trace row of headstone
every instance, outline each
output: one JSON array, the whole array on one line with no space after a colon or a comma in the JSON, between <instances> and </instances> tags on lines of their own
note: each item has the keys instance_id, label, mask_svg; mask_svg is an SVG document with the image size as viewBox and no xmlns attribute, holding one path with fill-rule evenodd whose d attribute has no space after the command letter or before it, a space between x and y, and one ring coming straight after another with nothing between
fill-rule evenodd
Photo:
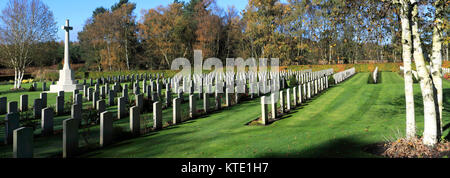
<instances>
[{"instance_id":1,"label":"row of headstone","mask_svg":"<svg viewBox=\"0 0 450 178\"><path fill-rule=\"evenodd\" d=\"M19 128L19 113L18 103L14 101L7 103L7 97L0 97L0 114L6 114L5 121L5 144L13 143L14 146L13 157L20 158L33 157L33 128ZM76 90L73 95L74 100L71 111L71 118L63 121L63 157L69 157L76 153L78 149L78 130L81 118L82 103L83 95ZM91 92L84 92L86 97L90 100L94 101L94 107L101 112L100 119L100 145L103 146L112 142L112 116L110 112L106 111L105 100L99 100L98 86L97 84L95 92L90 88ZM54 113L53 109L47 107L47 93L41 93L41 97L34 100L35 117L40 117L41 121L42 135L49 135L53 134L53 125ZM154 128L158 129L162 128L162 108L160 102L155 102L153 107L154 113ZM112 90L105 90L109 87L102 87L101 96L104 99L105 92L109 94L109 106L114 105L114 101L113 97L118 89L117 83ZM56 101L56 113L59 114L63 113L64 103L64 92L59 92ZM133 133L139 133L139 116L134 117L130 117L130 126ZM22 95L20 98L20 111L24 111L28 110L28 95ZM140 114L136 110L143 107L142 99L143 95L137 95L137 101L136 106L132 108L136 114ZM119 98L118 104L124 106L125 97ZM127 93L127 89L124 89L125 93ZM86 91L86 85L83 90Z\"/></svg>"},{"instance_id":2,"label":"row of headstone","mask_svg":"<svg viewBox=\"0 0 450 178\"><path fill-rule=\"evenodd\" d=\"M269 122L269 111L268 107L270 102L271 108L271 118L274 119L279 117L278 112L277 103L281 104L280 105L281 114L286 113L300 105L302 103L328 88L328 76L331 73L327 73L323 76L319 76L317 79L315 76L313 80L306 81L290 88L288 88L285 90L281 90L278 92L271 92L270 98L267 96L261 96L261 123L266 126Z\"/></svg>"},{"instance_id":3,"label":"row of headstone","mask_svg":"<svg viewBox=\"0 0 450 178\"><path fill-rule=\"evenodd\" d=\"M102 94L111 93L107 96L111 99L117 89L111 90L105 86L102 87L100 92L98 84L95 91L91 88L83 87L89 91L84 93L86 98L93 101L93 105L100 113L100 145L103 146L112 142L112 114L105 109L105 100L99 96L102 91ZM72 106L72 118L68 119L63 122L63 149L63 156L68 157L77 151L78 143L78 129L78 125L80 124L83 96L74 90L74 98L75 102ZM216 109L221 109L222 104L220 95L217 84L222 86L226 86L225 100L227 106L231 106L231 94L236 92L235 99L237 104L240 99L240 92L248 94L246 86L250 80L239 78L246 75L236 75L240 80L235 83L238 85L243 82L245 87L235 86L231 81L220 83L216 82L215 93ZM181 114L181 105L182 97L178 97L172 100L170 89L173 88L169 78L166 83L163 78L166 88L166 104L173 103L173 123L176 124L180 123L182 119ZM130 129L134 134L138 134L140 130L140 125L138 125L139 116L143 106L143 94L137 94L135 106L130 109ZM202 77L197 76L195 80L186 80L184 89L179 90L179 94L186 90L189 93L190 117L197 117L196 105L197 99L193 96L194 91L195 81L202 82ZM43 133L52 133L52 127L53 111L48 110L49 108L44 107L43 101L36 100L46 112L41 112L42 122ZM281 76L269 73L265 74L267 77L260 79L272 79L273 88L281 87L285 89L286 85L287 76L296 74L293 72L291 73L287 72ZM162 129L162 105L160 101L153 102L153 113L154 129ZM128 110L126 104L128 97L127 87L125 83L122 96L118 100L118 119L122 118L127 114ZM200 94L199 98L203 98L205 113L209 112L209 103L208 96L212 91L212 85L206 85L206 91L202 88L197 90ZM156 93L159 100L161 88L156 84ZM151 85L146 90L154 91ZM110 106L114 104L114 100L109 102ZM287 106L288 110L291 108L290 102ZM64 93L60 93L59 96L63 96ZM256 78L257 74L251 78ZM304 75L309 77L314 75ZM294 92L294 97L298 96ZM287 94L289 99L291 94ZM270 83L268 80L263 82ZM116 82L115 86L119 86ZM186 87L191 86L190 89ZM309 74L305 72L304 74Z\"/></svg>"},{"instance_id":4,"label":"row of headstone","mask_svg":"<svg viewBox=\"0 0 450 178\"><path fill-rule=\"evenodd\" d=\"M294 101L294 106L297 106L297 103L301 103L303 99L308 99L316 95L321 91L328 88L328 75L332 75L332 69L322 70L324 71L313 72L304 72L304 74L309 74L307 79L304 80L306 83L298 85L298 91L296 86L293 89L293 94L294 98L299 98ZM231 88L227 87L225 93L225 103L228 108L232 105L231 98L232 91L236 91L235 98L236 103L238 103L240 98L240 92L238 92L238 86ZM196 116L196 100L193 94L189 94L189 113L191 118ZM273 77L273 88L283 88L283 89L287 86L286 81L283 77L280 79ZM209 102L208 97L209 93L205 92L202 96L203 96L203 104L205 113L209 113ZM177 110L179 104L175 103L173 105L173 123L176 124L180 116ZM220 94L216 88L215 94L216 110L221 110L221 99ZM281 98L289 97L287 98L292 98L291 89L287 89L288 93L287 92L285 96L282 91L280 94L280 99L283 101L286 101ZM290 102L286 103L282 102L283 107L283 111L292 109L292 103ZM191 83L187 85L191 88L188 92L192 93L192 84L192 80L186 79L191 82L184 82L184 84ZM178 94L178 98L173 100L175 102L181 100L181 96ZM247 94L246 85L243 89L244 93ZM250 85L250 88L254 88L255 85ZM177 83L175 83L175 88L178 88ZM208 86L206 91L211 91ZM221 85L227 86L226 82ZM322 75L313 75L315 74L324 74ZM199 91L199 95L201 95L201 91ZM277 112L273 112L274 116ZM297 90L300 94L297 95Z\"/></svg>"},{"instance_id":5,"label":"row of headstone","mask_svg":"<svg viewBox=\"0 0 450 178\"><path fill-rule=\"evenodd\" d=\"M7 102L7 97L0 97L0 114L12 113L19 112L23 112L28 111L28 95L21 95L20 98L19 103L20 101L20 107L17 101L13 101ZM33 105L34 114L35 118L39 118L40 116L41 109L47 107L47 93L41 93L39 98L35 99Z\"/></svg>"},{"instance_id":6,"label":"row of headstone","mask_svg":"<svg viewBox=\"0 0 450 178\"><path fill-rule=\"evenodd\" d=\"M448 73L450 73L450 68L442 68L442 75L444 75Z\"/></svg>"},{"instance_id":7,"label":"row of headstone","mask_svg":"<svg viewBox=\"0 0 450 178\"><path fill-rule=\"evenodd\" d=\"M334 81L335 79L335 84L336 84L340 83L344 81L355 74L356 72L354 66L353 68L345 70L345 71L340 72L333 75Z\"/></svg>"}]
</instances>

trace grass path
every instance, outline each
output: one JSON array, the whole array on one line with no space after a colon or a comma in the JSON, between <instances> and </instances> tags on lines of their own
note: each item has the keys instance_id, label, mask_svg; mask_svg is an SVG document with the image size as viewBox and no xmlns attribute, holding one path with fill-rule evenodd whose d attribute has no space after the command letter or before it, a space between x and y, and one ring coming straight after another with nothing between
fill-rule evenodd
<instances>
[{"instance_id":1,"label":"grass path","mask_svg":"<svg viewBox=\"0 0 450 178\"><path fill-rule=\"evenodd\" d=\"M224 158L231 157L247 158L278 157L375 157L373 155L363 152L361 148L366 145L383 141L387 138L395 137L398 131L404 135L405 125L404 90L403 79L396 73L382 72L382 84L367 84L369 73L360 73L311 101L298 107L283 119L267 126L245 126L246 123L260 116L260 100L249 101L206 117L188 121L172 127L137 138L120 142L99 150L90 152L80 157L185 157L189 158L202 157ZM414 84L417 130L418 135L423 132L423 109L419 85ZM450 124L450 82L444 81L444 105L445 109L443 115L445 125ZM449 128L443 133L448 138Z\"/></svg>"}]
</instances>

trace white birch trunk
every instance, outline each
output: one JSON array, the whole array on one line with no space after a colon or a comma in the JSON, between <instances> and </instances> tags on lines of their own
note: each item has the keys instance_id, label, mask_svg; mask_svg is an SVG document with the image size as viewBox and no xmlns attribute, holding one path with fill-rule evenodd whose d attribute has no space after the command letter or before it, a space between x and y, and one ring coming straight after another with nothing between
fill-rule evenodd
<instances>
[{"instance_id":1,"label":"white birch trunk","mask_svg":"<svg viewBox=\"0 0 450 178\"><path fill-rule=\"evenodd\" d=\"M16 67L15 70L14 83L14 89L15 89L19 88L17 87L18 85L17 86L18 76L18 71Z\"/></svg>"},{"instance_id":2,"label":"white birch trunk","mask_svg":"<svg viewBox=\"0 0 450 178\"><path fill-rule=\"evenodd\" d=\"M17 82L18 84L17 83L17 88L21 88L21 85L25 71L22 69L18 71L20 72L19 73L18 77L19 77Z\"/></svg>"},{"instance_id":3,"label":"white birch trunk","mask_svg":"<svg viewBox=\"0 0 450 178\"><path fill-rule=\"evenodd\" d=\"M437 135L437 118L435 102L434 96L433 85L431 77L426 65L422 49L421 44L420 34L418 26L418 4L415 0L411 0L412 8L412 32L413 36L414 56L415 61L417 70L419 77L423 100L424 110L424 124L423 143L428 146L433 146L438 142Z\"/></svg>"},{"instance_id":4,"label":"white birch trunk","mask_svg":"<svg viewBox=\"0 0 450 178\"><path fill-rule=\"evenodd\" d=\"M410 11L411 6L407 3L402 3L401 12L402 39L402 48L403 52L402 53L404 69L405 94L406 110L406 135L407 139L415 138L416 133L415 118L414 103L413 86L412 71L411 67L412 53L412 41L410 21L411 16Z\"/></svg>"},{"instance_id":5,"label":"white birch trunk","mask_svg":"<svg viewBox=\"0 0 450 178\"><path fill-rule=\"evenodd\" d=\"M433 39L432 50L432 56L431 63L432 61L431 71L433 82L436 89L437 94L438 106L438 114L439 120L438 127L438 139L442 134L443 129L442 126L442 114L443 106L442 71L442 43L443 39L442 36L443 24L443 20L444 12L443 14L444 4L444 0L439 0L435 2L435 18L433 30L433 36L432 41Z\"/></svg>"}]
</instances>

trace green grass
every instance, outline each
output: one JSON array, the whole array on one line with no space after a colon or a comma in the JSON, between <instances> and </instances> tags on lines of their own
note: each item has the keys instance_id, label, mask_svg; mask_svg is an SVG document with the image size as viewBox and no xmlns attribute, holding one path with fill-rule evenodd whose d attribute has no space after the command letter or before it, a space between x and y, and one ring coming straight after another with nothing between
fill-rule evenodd
<instances>
[{"instance_id":1,"label":"green grass","mask_svg":"<svg viewBox=\"0 0 450 178\"><path fill-rule=\"evenodd\" d=\"M34 157L56 157L61 156L62 148L62 137L61 133L47 137L40 137L41 129L39 124L40 120L36 120L38 125L34 132L35 136L34 141ZM80 135L79 142L81 147L88 147L91 149L97 149L99 146L99 126L97 125L90 128L88 132L87 129L80 129L79 131ZM32 92L25 91L7 92L13 85L2 85L2 91L7 95L8 101L15 101L19 102L20 95L25 94L29 95L29 102L40 97L39 94L42 91ZM12 145L3 145L5 132L4 125L0 123L0 158L12 157ZM55 116L54 121L54 131L62 131L62 124L63 120L70 118L70 111L65 115L59 116ZM129 116L122 119L114 121L114 127L118 127L125 132L129 132ZM153 126L152 113L141 114L141 126L151 127ZM183 119L187 119L189 106L188 99L189 101L188 94L183 94L184 101L181 105ZM163 110L163 124L172 121L172 107ZM48 94L48 106L55 105L57 93ZM107 110L112 112L115 119L117 116L117 105L116 105L107 107ZM83 104L83 109L85 109L92 106L92 102L86 100ZM66 102L71 100L72 92L65 92L65 99ZM198 100L197 103L197 109L203 109L202 102ZM129 98L134 100L134 94L131 93L132 89L129 89ZM85 138L81 137L82 134L87 134L88 144L85 140ZM1 123L3 122L4 115L0 115ZM213 101L213 97L209 97L211 104ZM162 96L164 96L165 91L163 88L162 92ZM172 98L176 98L176 94L172 94ZM122 94L118 92L117 96L121 96ZM30 109L33 103L29 103ZM225 102L223 99L222 101L223 105ZM107 97L105 101L109 101ZM146 120L145 124L142 120ZM115 103L117 104L117 97ZM214 107L212 104L210 108ZM41 86L40 82L38 86Z\"/></svg>"},{"instance_id":2,"label":"green grass","mask_svg":"<svg viewBox=\"0 0 450 178\"><path fill-rule=\"evenodd\" d=\"M236 158L295 157L376 157L361 150L364 146L375 143L382 142L387 138L395 136L398 131L403 134L405 129L405 108L403 79L396 73L382 72L382 83L375 85L366 84L369 73L360 73L346 81L330 89L313 100L303 104L281 119L267 126L250 126L244 125L260 116L260 103L259 99L248 101L201 118L186 121L179 125L169 127L137 138L121 141L101 149L97 149L84 153L79 157L102 157L139 158L143 157L162 158L182 157L193 158L201 157L214 158ZM35 157L47 157L61 154L62 140L61 134L50 137L41 137L35 138ZM420 135L423 131L423 108L419 85L414 84L417 130ZM450 108L450 82L444 81L444 108ZM11 157L12 146L0 145L0 157ZM114 122L115 126L119 126L126 129L129 127L127 118ZM98 143L98 125L92 128L92 138L91 142ZM444 125L448 125L450 121L450 110L446 109L443 114ZM165 109L162 116L165 121L171 120L172 109ZM183 113L187 115L187 102L183 106ZM443 134L449 138L449 128ZM197 108L201 109L202 102L197 102ZM0 128L0 139L2 139L2 133L4 129ZM85 146L84 142L80 139L80 146ZM108 110L115 111L116 107L112 107Z\"/></svg>"},{"instance_id":3,"label":"green grass","mask_svg":"<svg viewBox=\"0 0 450 178\"><path fill-rule=\"evenodd\" d=\"M189 121L177 126L134 139L123 141L105 148L82 155L82 157L119 157L123 158L136 157L182 157L193 158L198 157L227 158L232 157L253 158L276 157L376 157L361 150L364 146L383 141L387 138L395 135L397 130L404 134L405 126L405 108L404 101L403 80L398 74L385 72L382 76L383 83L376 85L367 84L368 73L360 73L338 86L332 88L324 94L298 108L283 119L268 126L246 126L245 124L260 115L260 109L259 100L246 102L208 117ZM419 86L414 85L417 128L417 133L423 133L423 110ZM444 82L445 102L445 107L449 108L450 82ZM450 113L448 109L443 113L445 126L450 122ZM444 135L448 136L449 132L447 128Z\"/></svg>"}]
</instances>

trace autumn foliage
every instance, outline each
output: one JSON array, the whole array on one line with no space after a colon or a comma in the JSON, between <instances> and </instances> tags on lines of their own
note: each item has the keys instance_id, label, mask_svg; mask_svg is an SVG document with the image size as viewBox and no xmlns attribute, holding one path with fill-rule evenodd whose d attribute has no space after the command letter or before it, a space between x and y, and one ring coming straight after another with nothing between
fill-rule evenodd
<instances>
[{"instance_id":1,"label":"autumn foliage","mask_svg":"<svg viewBox=\"0 0 450 178\"><path fill-rule=\"evenodd\" d=\"M277 0L249 0L246 8L240 11L233 7L218 7L215 0L201 0L175 1L167 5L141 11L141 19L136 20L134 12L136 5L125 0L121 0L110 9L97 8L94 12L92 17L87 20L83 30L79 35L80 44L83 49L83 57L92 69L105 70L144 69L169 69L172 60L181 57L193 61L194 50L201 50L203 59L214 57L224 61L228 58L279 58L281 66L300 65L331 64L339 64L338 70L345 69L340 64L371 64L363 67L369 67L361 71L371 71L374 67L373 63L401 62L400 23L397 18L398 10L387 2L379 1L295 1L281 2ZM398 66L388 64L385 70L396 71ZM373 10L383 8L383 11Z\"/></svg>"}]
</instances>

